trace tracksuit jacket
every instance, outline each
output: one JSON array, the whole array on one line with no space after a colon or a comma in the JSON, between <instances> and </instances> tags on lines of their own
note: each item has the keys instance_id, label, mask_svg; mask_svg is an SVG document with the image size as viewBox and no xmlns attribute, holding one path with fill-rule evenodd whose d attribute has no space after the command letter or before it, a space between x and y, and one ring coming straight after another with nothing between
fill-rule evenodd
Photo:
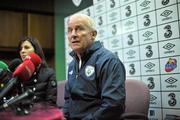
<instances>
[{"instance_id":1,"label":"tracksuit jacket","mask_svg":"<svg viewBox=\"0 0 180 120\"><path fill-rule=\"evenodd\" d=\"M68 72L68 80L65 86L65 104L63 108L65 116L68 120L118 120L120 116L124 111L125 107L125 69L122 63L117 56L108 50L103 47L99 41L95 41L91 47L84 52L81 56L82 61L82 65L79 69L79 61L77 56L73 50L70 54L74 59L69 65Z\"/></svg>"}]
</instances>

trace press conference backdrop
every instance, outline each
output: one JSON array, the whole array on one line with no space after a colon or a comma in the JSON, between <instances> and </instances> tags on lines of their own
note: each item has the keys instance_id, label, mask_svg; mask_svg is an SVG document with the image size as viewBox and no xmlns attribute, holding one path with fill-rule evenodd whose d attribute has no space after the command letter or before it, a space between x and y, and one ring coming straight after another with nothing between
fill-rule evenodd
<instances>
[{"instance_id":1,"label":"press conference backdrop","mask_svg":"<svg viewBox=\"0 0 180 120\"><path fill-rule=\"evenodd\" d=\"M126 74L128 79L135 79L144 81L148 86L150 90L150 101L149 118L155 120L161 120L165 118L166 114L180 115L180 48L178 48L180 45L180 0L94 0L93 5L79 12L89 15L95 19L96 25L98 32L97 40L99 40L103 43L105 47L114 52L123 62L125 66L126 70ZM68 65L72 58L69 55L70 49L68 45L67 34L67 29L65 29L66 63ZM67 16L64 21L65 28L67 28Z\"/></svg>"}]
</instances>

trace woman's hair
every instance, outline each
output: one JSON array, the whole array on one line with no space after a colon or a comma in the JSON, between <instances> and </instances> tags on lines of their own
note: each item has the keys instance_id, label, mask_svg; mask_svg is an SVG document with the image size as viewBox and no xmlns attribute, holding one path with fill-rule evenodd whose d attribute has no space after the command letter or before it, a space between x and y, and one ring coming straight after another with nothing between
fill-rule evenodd
<instances>
[{"instance_id":1,"label":"woman's hair","mask_svg":"<svg viewBox=\"0 0 180 120\"><path fill-rule=\"evenodd\" d=\"M23 42L28 41L31 43L35 51L34 51L39 57L40 55L40 57L42 60L42 64L47 65L45 58L44 53L40 44L38 40L35 38L31 36L26 36L21 39L20 40L18 46L18 52L22 51L21 50L21 46Z\"/></svg>"}]
</instances>

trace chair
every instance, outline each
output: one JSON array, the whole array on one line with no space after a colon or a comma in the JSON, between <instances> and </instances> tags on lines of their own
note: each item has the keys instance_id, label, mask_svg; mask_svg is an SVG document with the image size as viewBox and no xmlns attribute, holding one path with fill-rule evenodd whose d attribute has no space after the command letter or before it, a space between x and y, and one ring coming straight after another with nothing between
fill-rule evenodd
<instances>
[{"instance_id":1,"label":"chair","mask_svg":"<svg viewBox=\"0 0 180 120\"><path fill-rule=\"evenodd\" d=\"M126 106L125 113L123 113L120 120L125 120L123 119L131 120L137 119L135 120L148 120L148 113L149 105L150 97L149 99L150 94L149 89L142 81L134 80L126 80L125 84L126 92L126 103L125 101ZM61 81L59 81L58 84L57 104L60 108L63 107L64 103L64 94L65 80Z\"/></svg>"},{"instance_id":2,"label":"chair","mask_svg":"<svg viewBox=\"0 0 180 120\"><path fill-rule=\"evenodd\" d=\"M145 83L141 81L137 80L133 80L127 79L125 83L126 93L126 99L125 104L126 106L125 111L126 112L121 115L121 119L119 120L148 120L148 113L150 98L150 93L149 89Z\"/></svg>"},{"instance_id":3,"label":"chair","mask_svg":"<svg viewBox=\"0 0 180 120\"><path fill-rule=\"evenodd\" d=\"M63 81L58 81L57 90L57 106L61 108L62 107L63 107L65 101L64 98L64 92L66 80L61 80Z\"/></svg>"}]
</instances>

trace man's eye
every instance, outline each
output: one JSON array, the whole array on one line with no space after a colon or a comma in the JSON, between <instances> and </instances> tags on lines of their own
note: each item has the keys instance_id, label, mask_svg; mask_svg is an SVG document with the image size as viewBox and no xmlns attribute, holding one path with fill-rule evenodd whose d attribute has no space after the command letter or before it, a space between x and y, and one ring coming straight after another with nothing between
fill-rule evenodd
<instances>
[{"instance_id":1,"label":"man's eye","mask_svg":"<svg viewBox=\"0 0 180 120\"><path fill-rule=\"evenodd\" d=\"M76 30L76 31L80 31L84 29L82 27L78 27Z\"/></svg>"},{"instance_id":2,"label":"man's eye","mask_svg":"<svg viewBox=\"0 0 180 120\"><path fill-rule=\"evenodd\" d=\"M73 30L70 29L68 29L68 33L69 33Z\"/></svg>"}]
</instances>

